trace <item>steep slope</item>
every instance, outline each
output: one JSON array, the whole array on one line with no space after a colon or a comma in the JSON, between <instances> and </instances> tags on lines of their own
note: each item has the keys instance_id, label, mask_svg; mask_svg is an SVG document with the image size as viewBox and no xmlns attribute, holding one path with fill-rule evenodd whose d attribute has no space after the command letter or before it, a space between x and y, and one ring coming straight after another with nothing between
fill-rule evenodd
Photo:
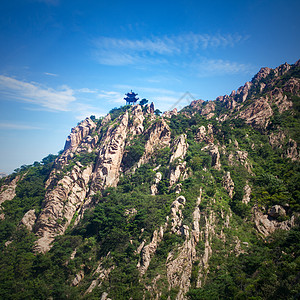
<instances>
[{"instance_id":1,"label":"steep slope","mask_svg":"<svg viewBox=\"0 0 300 300\"><path fill-rule=\"evenodd\" d=\"M57 156L50 155L40 163L23 167L14 174L1 180L0 264L2 271L0 278L0 297L7 299L35 298L50 299L223 299L259 297L263 299L294 299L299 291L299 213L300 209L299 188L299 141L300 61L293 65L284 64L275 69L262 68L252 80L232 93L207 102L196 100L181 111L166 112L161 116L154 114L154 104L145 106L137 105L113 109L105 118L95 119L87 118L72 129L62 153Z\"/></svg>"}]
</instances>

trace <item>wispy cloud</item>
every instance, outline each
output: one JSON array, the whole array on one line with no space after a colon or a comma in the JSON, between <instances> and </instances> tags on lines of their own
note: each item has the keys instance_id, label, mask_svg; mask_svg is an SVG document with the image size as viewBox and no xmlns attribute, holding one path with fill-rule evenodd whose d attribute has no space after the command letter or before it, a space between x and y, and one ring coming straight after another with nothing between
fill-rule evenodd
<instances>
[{"instance_id":1,"label":"wispy cloud","mask_svg":"<svg viewBox=\"0 0 300 300\"><path fill-rule=\"evenodd\" d=\"M44 75L56 77L59 76L57 74L46 72L44 72Z\"/></svg>"},{"instance_id":2,"label":"wispy cloud","mask_svg":"<svg viewBox=\"0 0 300 300\"><path fill-rule=\"evenodd\" d=\"M75 91L81 93L94 94L98 92L99 91L95 90L92 90L88 88L82 88Z\"/></svg>"},{"instance_id":3,"label":"wispy cloud","mask_svg":"<svg viewBox=\"0 0 300 300\"><path fill-rule=\"evenodd\" d=\"M0 129L4 129L19 130L40 130L43 128L34 126L24 124L20 124L8 122L1 122L0 125Z\"/></svg>"},{"instance_id":4,"label":"wispy cloud","mask_svg":"<svg viewBox=\"0 0 300 300\"><path fill-rule=\"evenodd\" d=\"M246 64L234 62L226 60L218 59L208 59L204 58L201 62L194 64L193 68L196 68L198 75L202 77L203 76L224 75L228 74L249 73L249 74L253 72L253 68L250 64Z\"/></svg>"},{"instance_id":5,"label":"wispy cloud","mask_svg":"<svg viewBox=\"0 0 300 300\"><path fill-rule=\"evenodd\" d=\"M119 92L115 91L106 91L102 90L98 95L98 98L102 100L106 101L110 103L120 104L124 104L124 99L125 95Z\"/></svg>"},{"instance_id":6,"label":"wispy cloud","mask_svg":"<svg viewBox=\"0 0 300 300\"><path fill-rule=\"evenodd\" d=\"M167 57L173 56L174 57L184 54L189 54L196 51L210 49L208 48L231 47L248 38L244 36L228 34L224 35L218 34L214 35L190 33L180 35L167 37L155 37L144 39L136 40L112 38L108 37L100 37L94 41L95 49L93 53L97 61L101 64L119 66L117 65L146 64L154 64L168 62Z\"/></svg>"},{"instance_id":7,"label":"wispy cloud","mask_svg":"<svg viewBox=\"0 0 300 300\"><path fill-rule=\"evenodd\" d=\"M13 99L26 102L33 103L47 109L55 111L69 111L69 105L76 100L73 90L67 86L62 86L60 89L56 90L55 89L42 86L38 83L21 81L11 77L0 75L0 94Z\"/></svg>"}]
</instances>

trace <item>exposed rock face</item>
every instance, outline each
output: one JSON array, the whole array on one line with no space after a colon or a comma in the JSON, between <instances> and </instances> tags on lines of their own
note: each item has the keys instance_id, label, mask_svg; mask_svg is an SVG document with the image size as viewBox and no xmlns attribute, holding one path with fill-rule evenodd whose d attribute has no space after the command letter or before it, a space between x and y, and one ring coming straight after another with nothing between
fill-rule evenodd
<instances>
[{"instance_id":1,"label":"exposed rock face","mask_svg":"<svg viewBox=\"0 0 300 300\"><path fill-rule=\"evenodd\" d=\"M208 123L207 130L206 129L203 125L198 128L195 138L196 141L200 143L201 142L209 143L213 143L214 142L213 129L212 125Z\"/></svg>"},{"instance_id":2,"label":"exposed rock face","mask_svg":"<svg viewBox=\"0 0 300 300\"><path fill-rule=\"evenodd\" d=\"M173 251L169 253L166 263L167 271L167 276L169 284L169 289L174 288L179 288L179 291L175 299L181 300L186 299L185 295L191 285L191 277L193 265L196 261L199 261L199 270L196 288L201 287L205 280L205 274L208 269L208 263L211 256L212 255L211 240L215 232L214 228L216 223L216 217L213 211L210 212L209 216L205 215L201 215L199 207L201 200L202 191L200 188L200 195L197 200L195 209L193 213L193 227L190 235L188 226L184 225L182 226L179 218L181 208L183 208L185 202L183 198L178 198L173 202L174 206L171 215L173 222L172 224L176 224L177 228L181 225L181 233L185 239L184 243L178 248L178 252L176 255ZM197 255L196 247L201 238L204 244L204 250L202 255ZM205 225L203 229L200 228L200 222L201 218L204 218ZM173 230L174 234L179 234L178 230Z\"/></svg>"},{"instance_id":3,"label":"exposed rock face","mask_svg":"<svg viewBox=\"0 0 300 300\"><path fill-rule=\"evenodd\" d=\"M300 79L298 78L290 78L287 83L284 85L283 90L285 93L289 93L293 94L298 95L300 94Z\"/></svg>"},{"instance_id":4,"label":"exposed rock face","mask_svg":"<svg viewBox=\"0 0 300 300\"><path fill-rule=\"evenodd\" d=\"M195 139L197 142L201 142L205 140L206 136L206 129L203 125L199 127L197 132L196 135Z\"/></svg>"},{"instance_id":5,"label":"exposed rock face","mask_svg":"<svg viewBox=\"0 0 300 300\"><path fill-rule=\"evenodd\" d=\"M273 111L270 105L266 99L261 97L260 99L254 102L244 110L239 113L239 117L245 120L247 124L251 124L255 127L266 128L269 122L269 118L273 115Z\"/></svg>"},{"instance_id":6,"label":"exposed rock face","mask_svg":"<svg viewBox=\"0 0 300 300\"><path fill-rule=\"evenodd\" d=\"M186 141L186 135L184 134L182 135L181 135L174 141L173 146L171 150L173 154L172 155L170 159L170 163L178 161L177 165L170 169L170 175L169 173L170 183L170 187L171 187L179 180L180 176L183 176L183 180L187 178L186 167L186 162L184 161L183 160L186 154L188 148L188 144Z\"/></svg>"},{"instance_id":7,"label":"exposed rock face","mask_svg":"<svg viewBox=\"0 0 300 300\"><path fill-rule=\"evenodd\" d=\"M92 195L110 186L116 186L119 180L121 163L124 153L125 141L129 133L131 138L135 135L141 134L144 130L143 123L146 113L150 119L154 116L153 111L155 106L151 105L146 107L147 112L143 112L140 105L135 105L131 110L130 121L128 111L110 123L106 132L101 132L102 136L100 143L98 143L98 135L94 135L96 124L88 118L81 122L77 127L73 128L71 133L67 140L64 152L56 161L56 167L52 172L46 184L47 191L43 205L43 209L38 217L35 228L37 234L39 238L36 245L36 250L40 252L45 252L49 250L52 242L56 236L63 233L70 224L75 215L78 215L75 221L75 225L82 216L85 210L93 205L92 200ZM170 138L171 132L166 122L162 119L151 126L146 134L148 138L146 143L144 156L139 163L144 163L148 160L155 149L170 145ZM69 164L69 160L79 153L88 153L94 151L98 154L96 161L87 166L82 166L79 162L69 171L65 171ZM102 121L102 125L108 124L112 118L108 114Z\"/></svg>"},{"instance_id":8,"label":"exposed rock face","mask_svg":"<svg viewBox=\"0 0 300 300\"><path fill-rule=\"evenodd\" d=\"M252 191L250 185L249 187L248 183L247 181L246 186L245 184L243 191L244 189L244 194L243 196L242 203L247 204L250 202L250 196Z\"/></svg>"},{"instance_id":9,"label":"exposed rock face","mask_svg":"<svg viewBox=\"0 0 300 300\"><path fill-rule=\"evenodd\" d=\"M212 158L212 167L213 167L218 170L220 170L221 165L220 160L220 154L218 148L218 146L212 143L210 143L210 144L201 149L201 151L208 151Z\"/></svg>"},{"instance_id":10,"label":"exposed rock face","mask_svg":"<svg viewBox=\"0 0 300 300\"><path fill-rule=\"evenodd\" d=\"M171 111L165 111L162 115L162 117L166 118L170 118L174 115L176 116L178 113L176 108L175 108Z\"/></svg>"},{"instance_id":11,"label":"exposed rock face","mask_svg":"<svg viewBox=\"0 0 300 300\"><path fill-rule=\"evenodd\" d=\"M111 300L111 298L108 298L108 293L104 292L103 292L101 296L101 300Z\"/></svg>"},{"instance_id":12,"label":"exposed rock face","mask_svg":"<svg viewBox=\"0 0 300 300\"><path fill-rule=\"evenodd\" d=\"M16 178L11 181L7 184L3 185L0 190L0 205L5 201L9 201L13 199L16 195L15 191L17 186L18 181L20 180L20 176L17 176Z\"/></svg>"},{"instance_id":13,"label":"exposed rock face","mask_svg":"<svg viewBox=\"0 0 300 300\"><path fill-rule=\"evenodd\" d=\"M64 232L70 223L76 211L80 209L81 205L87 194L88 190L88 184L92 171L92 167L90 166L84 169L78 165L75 165L70 174L62 178L53 189L49 189L46 193L45 200L43 204L42 211L39 216L36 223L36 233L39 237L36 246L36 250L40 252L45 252L49 250L51 246L50 245L56 235L61 234Z\"/></svg>"},{"instance_id":14,"label":"exposed rock face","mask_svg":"<svg viewBox=\"0 0 300 300\"><path fill-rule=\"evenodd\" d=\"M114 266L111 267L106 269L103 266L103 260L101 260L98 266L95 271L94 270L93 276L97 275L97 278L93 280L89 287L84 294L85 295L91 293L96 286L101 286L103 281L108 278L108 277L110 273L114 268Z\"/></svg>"},{"instance_id":15,"label":"exposed rock face","mask_svg":"<svg viewBox=\"0 0 300 300\"><path fill-rule=\"evenodd\" d=\"M285 138L286 140L286 136L282 130L278 130L280 131L275 133L274 132L270 132L272 133L268 136L270 145L273 147L271 148L282 148L282 147L284 143Z\"/></svg>"},{"instance_id":16,"label":"exposed rock face","mask_svg":"<svg viewBox=\"0 0 300 300\"><path fill-rule=\"evenodd\" d=\"M171 232L176 234L181 235L182 218L182 209L180 208L183 208L186 202L186 199L182 196L180 196L172 203L171 208Z\"/></svg>"},{"instance_id":17,"label":"exposed rock face","mask_svg":"<svg viewBox=\"0 0 300 300\"><path fill-rule=\"evenodd\" d=\"M182 299L186 299L185 295L188 291L190 286L190 278L192 270L193 262L196 255L194 240L190 239L191 240L186 240L182 246L179 250L178 256L174 259L173 255L169 254L167 261L167 275L170 288L174 288L176 287L180 289L175 299L181 300Z\"/></svg>"},{"instance_id":18,"label":"exposed rock face","mask_svg":"<svg viewBox=\"0 0 300 300\"><path fill-rule=\"evenodd\" d=\"M227 95L217 97L216 100L224 103L226 108L231 109L238 107L240 102L245 102L246 98L247 99L249 92L250 89L253 84L252 82L246 82L244 86L242 86L236 91L232 91L232 92L229 96Z\"/></svg>"},{"instance_id":19,"label":"exposed rock face","mask_svg":"<svg viewBox=\"0 0 300 300\"><path fill-rule=\"evenodd\" d=\"M214 101L213 101L195 100L191 102L190 106L194 109L198 111L201 115L206 116L206 120L207 119L213 118L215 109L215 105Z\"/></svg>"},{"instance_id":20,"label":"exposed rock face","mask_svg":"<svg viewBox=\"0 0 300 300\"><path fill-rule=\"evenodd\" d=\"M227 172L223 177L223 179L222 184L224 188L225 188L228 193L228 194L231 199L233 196L234 187L234 183L232 179L231 180L230 172Z\"/></svg>"},{"instance_id":21,"label":"exposed rock face","mask_svg":"<svg viewBox=\"0 0 300 300\"><path fill-rule=\"evenodd\" d=\"M264 67L262 68L261 68L259 72L253 77L252 82L255 83L259 82L262 79L267 77L270 73L272 69L268 68L269 67Z\"/></svg>"},{"instance_id":22,"label":"exposed rock face","mask_svg":"<svg viewBox=\"0 0 300 300\"><path fill-rule=\"evenodd\" d=\"M173 252L169 253L166 263L167 269L167 276L169 284L169 289L176 287L180 288L176 298L177 299L185 299L185 295L188 290L190 286L190 281L192 270L193 262L197 259L196 246L199 241L200 233L200 229L199 225L200 219L200 212L199 207L201 200L202 189L200 192L200 196L198 197L195 209L193 213L193 229L190 237L188 226L185 225L181 226L181 219L179 221L177 217L179 210L181 214L181 210L180 207L184 206L186 200L183 196L179 197L173 202L172 207L171 213L172 219L172 225L180 226L182 235L186 238L182 246L178 249L179 253L176 257ZM172 231L178 234L178 231Z\"/></svg>"},{"instance_id":23,"label":"exposed rock face","mask_svg":"<svg viewBox=\"0 0 300 300\"><path fill-rule=\"evenodd\" d=\"M211 113L215 110L215 103L212 101L208 101L204 107L201 112L201 115L209 115Z\"/></svg>"},{"instance_id":24,"label":"exposed rock face","mask_svg":"<svg viewBox=\"0 0 300 300\"><path fill-rule=\"evenodd\" d=\"M34 210L30 210L26 212L21 221L21 224L25 225L28 230L31 231L32 231L32 229L35 223L36 219L35 210L33 209Z\"/></svg>"},{"instance_id":25,"label":"exposed rock face","mask_svg":"<svg viewBox=\"0 0 300 300\"><path fill-rule=\"evenodd\" d=\"M293 161L298 160L299 160L299 155L300 157L298 147L296 141L295 141L291 139L290 138L287 146L288 146L286 153L286 155L287 157L292 159Z\"/></svg>"},{"instance_id":26,"label":"exposed rock face","mask_svg":"<svg viewBox=\"0 0 300 300\"><path fill-rule=\"evenodd\" d=\"M295 224L295 218L293 215L290 220L288 220L281 222L276 221L278 220L271 219L269 215L264 215L257 207L253 207L253 217L256 229L260 233L265 237L266 237L272 233L277 229L290 230ZM273 208L270 210L271 214L275 215L279 214L279 210L282 214L282 209L280 208L279 207L276 213L276 208Z\"/></svg>"},{"instance_id":27,"label":"exposed rock face","mask_svg":"<svg viewBox=\"0 0 300 300\"><path fill-rule=\"evenodd\" d=\"M292 101L289 101L286 95L283 94L283 90L280 88L275 87L270 93L270 101L276 104L280 113L281 113L291 108L293 105Z\"/></svg>"},{"instance_id":28,"label":"exposed rock face","mask_svg":"<svg viewBox=\"0 0 300 300\"><path fill-rule=\"evenodd\" d=\"M84 277L84 271L82 270L80 270L79 273L78 272L72 282L73 287L74 286L77 286L81 281Z\"/></svg>"},{"instance_id":29,"label":"exposed rock face","mask_svg":"<svg viewBox=\"0 0 300 300\"><path fill-rule=\"evenodd\" d=\"M102 126L104 126L110 122L111 120L111 115L109 114L107 114L103 119L101 123Z\"/></svg>"},{"instance_id":30,"label":"exposed rock face","mask_svg":"<svg viewBox=\"0 0 300 300\"><path fill-rule=\"evenodd\" d=\"M87 118L83 121L80 124L74 128L72 128L71 132L67 139L65 144L64 151L68 150L69 148L72 152L73 151L77 148L84 138L88 135L96 128L96 124L89 118Z\"/></svg>"},{"instance_id":31,"label":"exposed rock face","mask_svg":"<svg viewBox=\"0 0 300 300\"><path fill-rule=\"evenodd\" d=\"M151 187L151 195L156 195L158 193L158 189L157 187L162 178L162 173L158 172L157 172L155 177L155 181L154 183Z\"/></svg>"},{"instance_id":32,"label":"exposed rock face","mask_svg":"<svg viewBox=\"0 0 300 300\"><path fill-rule=\"evenodd\" d=\"M185 156L188 148L188 145L186 141L186 135L184 134L182 134L175 140L173 145L172 150L173 153L170 159L170 163L174 162L177 159L181 160L184 159Z\"/></svg>"},{"instance_id":33,"label":"exposed rock face","mask_svg":"<svg viewBox=\"0 0 300 300\"><path fill-rule=\"evenodd\" d=\"M161 121L157 122L147 130L146 134L148 137L147 141L145 145L145 151L143 155L138 164L139 167L143 164L148 162L152 154L155 150L156 149L162 148L168 146L170 146L171 136L171 132L169 127L163 118Z\"/></svg>"},{"instance_id":34,"label":"exposed rock face","mask_svg":"<svg viewBox=\"0 0 300 300\"><path fill-rule=\"evenodd\" d=\"M252 166L248 159L248 152L246 151L241 150L237 150L233 153L230 153L228 156L228 161L229 165L235 165L238 163L239 163L245 167L249 173L252 173Z\"/></svg>"},{"instance_id":35,"label":"exposed rock face","mask_svg":"<svg viewBox=\"0 0 300 300\"><path fill-rule=\"evenodd\" d=\"M186 162L184 161L183 163L179 163L176 167L171 169L170 171L169 180L170 187L171 187L177 182L178 182L181 177L182 177L182 180L184 180L188 178L188 176L186 166Z\"/></svg>"},{"instance_id":36,"label":"exposed rock face","mask_svg":"<svg viewBox=\"0 0 300 300\"><path fill-rule=\"evenodd\" d=\"M144 246L145 242L142 243L140 249L139 248L141 257L137 267L141 275L144 275L148 268L152 257L156 250L163 237L164 231L163 227L160 227L160 231L156 230L153 233L152 239L150 243Z\"/></svg>"},{"instance_id":37,"label":"exposed rock face","mask_svg":"<svg viewBox=\"0 0 300 300\"><path fill-rule=\"evenodd\" d=\"M282 217L287 215L286 214L285 210L282 206L278 205L275 205L273 206L269 209L268 214L270 217L277 218L280 216Z\"/></svg>"},{"instance_id":38,"label":"exposed rock face","mask_svg":"<svg viewBox=\"0 0 300 300\"><path fill-rule=\"evenodd\" d=\"M120 167L124 152L125 141L127 133L128 121L128 111L124 115L120 117L120 124L115 129L112 124L109 128L103 143L100 148L95 168L96 171L93 175L92 179L93 183L91 187L92 191L95 192L101 190L105 187L110 186L116 186L118 182L119 178L119 173Z\"/></svg>"},{"instance_id":39,"label":"exposed rock face","mask_svg":"<svg viewBox=\"0 0 300 300\"><path fill-rule=\"evenodd\" d=\"M132 115L130 120L132 124L131 125L129 128L129 133L130 133L134 134L132 135L141 134L144 130L143 122L145 118L143 112L142 113L142 108L140 105L136 105L132 110Z\"/></svg>"}]
</instances>

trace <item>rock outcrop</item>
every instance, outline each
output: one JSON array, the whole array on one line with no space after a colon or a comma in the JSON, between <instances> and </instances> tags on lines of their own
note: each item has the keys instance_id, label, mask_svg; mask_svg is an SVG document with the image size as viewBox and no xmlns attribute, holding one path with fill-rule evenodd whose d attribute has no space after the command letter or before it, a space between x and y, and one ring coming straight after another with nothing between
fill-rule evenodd
<instances>
[{"instance_id":1,"label":"rock outcrop","mask_svg":"<svg viewBox=\"0 0 300 300\"><path fill-rule=\"evenodd\" d=\"M149 128L145 134L147 136L147 140L145 146L145 151L138 164L138 167L148 162L151 156L156 149L159 149L164 147L168 147L170 146L171 138L171 132L169 127L165 121L164 119L161 120L157 122L156 122Z\"/></svg>"},{"instance_id":2,"label":"rock outcrop","mask_svg":"<svg viewBox=\"0 0 300 300\"><path fill-rule=\"evenodd\" d=\"M185 156L189 145L188 144L186 141L186 136L185 134L181 134L174 142L171 151L173 153L170 159L170 163L171 163L178 159L180 161L182 161L183 160Z\"/></svg>"},{"instance_id":3,"label":"rock outcrop","mask_svg":"<svg viewBox=\"0 0 300 300\"><path fill-rule=\"evenodd\" d=\"M289 230L294 226L295 226L295 217L293 216L288 220L287 220L280 222L275 219L274 219L269 215L263 214L261 210L257 207L253 207L253 219L257 230L262 236L266 237L275 231L276 229ZM271 215L276 216L283 212L283 208L274 207L270 209L269 214L273 214Z\"/></svg>"},{"instance_id":4,"label":"rock outcrop","mask_svg":"<svg viewBox=\"0 0 300 300\"><path fill-rule=\"evenodd\" d=\"M282 206L278 205L275 205L271 207L268 212L268 215L273 218L283 217L286 216L286 212L284 208Z\"/></svg>"},{"instance_id":5,"label":"rock outcrop","mask_svg":"<svg viewBox=\"0 0 300 300\"><path fill-rule=\"evenodd\" d=\"M261 97L261 98L257 100L254 102L244 110L242 110L239 114L240 119L244 119L247 124L251 124L252 126L262 128L266 128L269 123L269 118L273 115L273 111L269 103L265 98Z\"/></svg>"},{"instance_id":6,"label":"rock outcrop","mask_svg":"<svg viewBox=\"0 0 300 300\"><path fill-rule=\"evenodd\" d=\"M227 172L223 177L222 184L224 188L225 188L228 193L229 197L232 198L233 196L234 187L234 183L232 179L231 180L230 172Z\"/></svg>"},{"instance_id":7,"label":"rock outcrop","mask_svg":"<svg viewBox=\"0 0 300 300\"><path fill-rule=\"evenodd\" d=\"M78 164L76 164L68 175L64 176L53 189L48 189L45 196L45 200L43 204L42 210L36 222L36 233L39 238L36 244L36 250L39 252L45 252L49 250L51 246L50 245L56 236L65 232L66 228L70 225L72 219L76 211L79 211L88 192L88 184L92 171L92 165L84 169Z\"/></svg>"},{"instance_id":8,"label":"rock outcrop","mask_svg":"<svg viewBox=\"0 0 300 300\"><path fill-rule=\"evenodd\" d=\"M180 196L172 203L171 208L171 232L175 234L181 235L181 230L183 216L182 218L182 209L184 206L186 202L186 200L184 196Z\"/></svg>"},{"instance_id":9,"label":"rock outcrop","mask_svg":"<svg viewBox=\"0 0 300 300\"><path fill-rule=\"evenodd\" d=\"M90 293L94 290L94 288L98 286L99 287L101 286L103 281L108 278L108 277L110 273L115 267L116 266L112 266L108 268L105 268L103 265L103 259L101 259L99 264L95 271L93 272L93 276L97 276L96 279L93 280L88 288L84 294L85 295L89 294ZM107 297L106 299L108 299Z\"/></svg>"},{"instance_id":10,"label":"rock outcrop","mask_svg":"<svg viewBox=\"0 0 300 300\"><path fill-rule=\"evenodd\" d=\"M178 113L176 108L175 108L171 111L165 111L162 115L162 117L167 118L171 118L172 116L176 116Z\"/></svg>"},{"instance_id":11,"label":"rock outcrop","mask_svg":"<svg viewBox=\"0 0 300 300\"><path fill-rule=\"evenodd\" d=\"M146 245L145 246L145 241L142 243L137 252L140 256L140 260L138 263L137 267L141 275L145 274L150 264L152 256L153 256L157 249L157 248L163 237L164 231L163 227L160 227L160 229L153 232L152 239L150 243Z\"/></svg>"},{"instance_id":12,"label":"rock outcrop","mask_svg":"<svg viewBox=\"0 0 300 300\"><path fill-rule=\"evenodd\" d=\"M100 191L105 187L112 186L110 187L116 186L119 180L119 173L124 151L125 141L127 135L128 119L128 113L126 110L125 114L120 117L118 126L111 125L108 130L106 136L100 146L99 152L94 169L96 170L93 174L92 179L91 191L95 192Z\"/></svg>"},{"instance_id":13,"label":"rock outcrop","mask_svg":"<svg viewBox=\"0 0 300 300\"><path fill-rule=\"evenodd\" d=\"M16 176L13 180L2 186L1 185L0 194L0 206L3 202L12 200L16 195L15 189L16 191L17 184L20 179L20 176Z\"/></svg>"},{"instance_id":14,"label":"rock outcrop","mask_svg":"<svg viewBox=\"0 0 300 300\"><path fill-rule=\"evenodd\" d=\"M151 195L156 195L158 192L158 185L162 178L162 174L161 172L157 172L155 176L155 180L153 185L151 185Z\"/></svg>"},{"instance_id":15,"label":"rock outcrop","mask_svg":"<svg viewBox=\"0 0 300 300\"><path fill-rule=\"evenodd\" d=\"M186 165L186 163L185 161L181 163L179 163L174 167L170 169L169 180L169 184L171 188L175 183L177 183L181 177L182 181L183 180L187 179L188 177Z\"/></svg>"},{"instance_id":16,"label":"rock outcrop","mask_svg":"<svg viewBox=\"0 0 300 300\"><path fill-rule=\"evenodd\" d=\"M208 151L212 158L212 162L211 166L218 170L220 170L221 165L220 160L220 154L218 148L218 146L212 143L209 144L201 149L201 151Z\"/></svg>"},{"instance_id":17,"label":"rock outcrop","mask_svg":"<svg viewBox=\"0 0 300 300\"><path fill-rule=\"evenodd\" d=\"M247 205L250 202L251 198L250 199L251 193L252 191L250 186L249 185L247 181L246 184L243 189L244 193L242 200L242 204L243 203Z\"/></svg>"},{"instance_id":18,"label":"rock outcrop","mask_svg":"<svg viewBox=\"0 0 300 300\"><path fill-rule=\"evenodd\" d=\"M36 220L35 210L33 209L28 211L27 211L23 217L20 223L23 225L25 225L28 230L31 231L32 231L34 225Z\"/></svg>"}]
</instances>

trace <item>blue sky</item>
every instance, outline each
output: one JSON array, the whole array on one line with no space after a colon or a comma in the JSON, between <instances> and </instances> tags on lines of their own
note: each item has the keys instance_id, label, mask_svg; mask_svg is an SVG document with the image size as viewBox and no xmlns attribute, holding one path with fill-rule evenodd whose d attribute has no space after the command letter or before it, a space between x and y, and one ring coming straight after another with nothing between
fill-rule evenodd
<instances>
[{"instance_id":1,"label":"blue sky","mask_svg":"<svg viewBox=\"0 0 300 300\"><path fill-rule=\"evenodd\" d=\"M65 140L70 131L79 121L92 114L99 116L104 115L111 109L124 104L123 95L132 89L142 97L154 102L156 107L163 111L170 109L187 90L196 99L212 100L221 95L227 94L250 80L262 66L275 67L285 62L293 64L300 58L300 0L206 1L185 0L147 1L39 0L9 0L0 3L0 152L0 172L10 173L19 166L39 161L50 153L55 154L64 147ZM190 99L183 98L177 108L185 106Z\"/></svg>"}]
</instances>

